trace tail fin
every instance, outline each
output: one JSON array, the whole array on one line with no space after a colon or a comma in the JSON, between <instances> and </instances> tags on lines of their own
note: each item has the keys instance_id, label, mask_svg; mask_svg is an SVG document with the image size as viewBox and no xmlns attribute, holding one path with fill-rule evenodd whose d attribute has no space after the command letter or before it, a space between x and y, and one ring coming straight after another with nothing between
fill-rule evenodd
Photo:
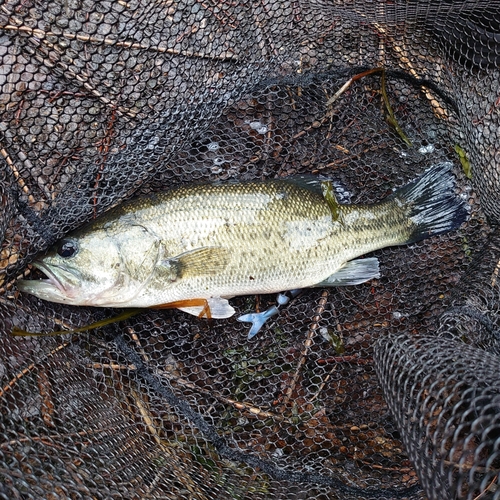
<instances>
[{"instance_id":1,"label":"tail fin","mask_svg":"<svg viewBox=\"0 0 500 500\"><path fill-rule=\"evenodd\" d=\"M414 229L408 243L415 242L431 236L447 232L458 228L467 218L469 210L466 204L454 191L454 177L452 171L452 163L444 162L435 165L429 169L419 178L402 187L389 197L409 207L408 217L414 224Z\"/></svg>"}]
</instances>

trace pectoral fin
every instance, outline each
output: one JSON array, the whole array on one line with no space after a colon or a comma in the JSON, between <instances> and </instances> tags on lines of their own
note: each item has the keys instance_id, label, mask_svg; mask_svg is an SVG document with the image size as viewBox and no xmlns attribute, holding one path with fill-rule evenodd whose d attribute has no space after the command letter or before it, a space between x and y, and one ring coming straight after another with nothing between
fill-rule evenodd
<instances>
[{"instance_id":1,"label":"pectoral fin","mask_svg":"<svg viewBox=\"0 0 500 500\"><path fill-rule=\"evenodd\" d=\"M230 255L228 250L222 247L201 247L164 260L159 263L158 267L163 269L171 281L175 281L181 278L203 276L212 276L221 273L226 267L230 259Z\"/></svg>"},{"instance_id":2,"label":"pectoral fin","mask_svg":"<svg viewBox=\"0 0 500 500\"><path fill-rule=\"evenodd\" d=\"M348 262L325 280L315 285L317 287L357 285L363 283L372 279L380 277L379 266L379 262L377 258L367 258L365 259L357 259Z\"/></svg>"}]
</instances>

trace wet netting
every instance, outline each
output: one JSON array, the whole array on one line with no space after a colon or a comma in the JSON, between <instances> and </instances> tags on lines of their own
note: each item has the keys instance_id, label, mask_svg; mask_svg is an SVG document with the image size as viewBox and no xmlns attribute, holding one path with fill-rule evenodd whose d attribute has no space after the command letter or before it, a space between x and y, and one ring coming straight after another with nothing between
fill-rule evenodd
<instances>
[{"instance_id":1,"label":"wet netting","mask_svg":"<svg viewBox=\"0 0 500 500\"><path fill-rule=\"evenodd\" d=\"M500 499L500 234L497 224L500 213L500 1L479 0L282 0L2 0L0 8L0 499L423 499ZM275 295L234 297L235 317L210 321L175 310L146 310L122 321L81 333L63 333L120 314L118 309L66 306L44 301L17 290L18 279L43 277L30 263L59 239L124 200L191 183L279 178L306 173L333 178L350 203L374 203L437 163L452 161L457 193L470 207L469 219L458 230L408 245L377 250L381 277L356 286L308 289L292 300L250 341L247 326L236 317L275 305ZM61 335L40 337L12 336L13 329Z\"/></svg>"}]
</instances>

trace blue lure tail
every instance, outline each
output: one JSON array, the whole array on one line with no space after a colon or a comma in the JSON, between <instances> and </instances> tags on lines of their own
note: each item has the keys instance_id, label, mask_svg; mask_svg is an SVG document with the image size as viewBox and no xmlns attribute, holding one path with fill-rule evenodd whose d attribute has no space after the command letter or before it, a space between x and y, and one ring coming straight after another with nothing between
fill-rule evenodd
<instances>
[{"instance_id":1,"label":"blue lure tail","mask_svg":"<svg viewBox=\"0 0 500 500\"><path fill-rule=\"evenodd\" d=\"M251 313L243 315L237 318L237 321L253 323L248 334L248 340L252 339L261 329L268 319L278 314L281 307L287 304L301 292L301 290L293 290L288 292L278 294L277 299L277 305L272 306L265 311L257 313Z\"/></svg>"}]
</instances>

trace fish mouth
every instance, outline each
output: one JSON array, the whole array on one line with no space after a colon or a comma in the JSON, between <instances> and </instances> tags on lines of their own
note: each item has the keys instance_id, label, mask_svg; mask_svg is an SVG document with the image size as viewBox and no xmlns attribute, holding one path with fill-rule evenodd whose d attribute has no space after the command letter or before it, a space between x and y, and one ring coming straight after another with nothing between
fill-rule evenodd
<instances>
[{"instance_id":1,"label":"fish mouth","mask_svg":"<svg viewBox=\"0 0 500 500\"><path fill-rule=\"evenodd\" d=\"M80 281L78 274L75 271L66 269L61 266L53 264L47 264L41 261L34 261L32 266L41 271L46 277L45 279L35 280L21 280L17 283L17 287L20 291L28 293L49 301L64 303L69 303L75 292Z\"/></svg>"},{"instance_id":2,"label":"fish mouth","mask_svg":"<svg viewBox=\"0 0 500 500\"><path fill-rule=\"evenodd\" d=\"M42 262L36 262L36 261L31 264L36 268L45 274L47 278L46 279L38 280L43 283L51 285L58 289L62 292L66 291L66 288L63 283L58 277L56 273L52 271L51 267L47 265ZM53 267L59 267L58 265Z\"/></svg>"}]
</instances>

